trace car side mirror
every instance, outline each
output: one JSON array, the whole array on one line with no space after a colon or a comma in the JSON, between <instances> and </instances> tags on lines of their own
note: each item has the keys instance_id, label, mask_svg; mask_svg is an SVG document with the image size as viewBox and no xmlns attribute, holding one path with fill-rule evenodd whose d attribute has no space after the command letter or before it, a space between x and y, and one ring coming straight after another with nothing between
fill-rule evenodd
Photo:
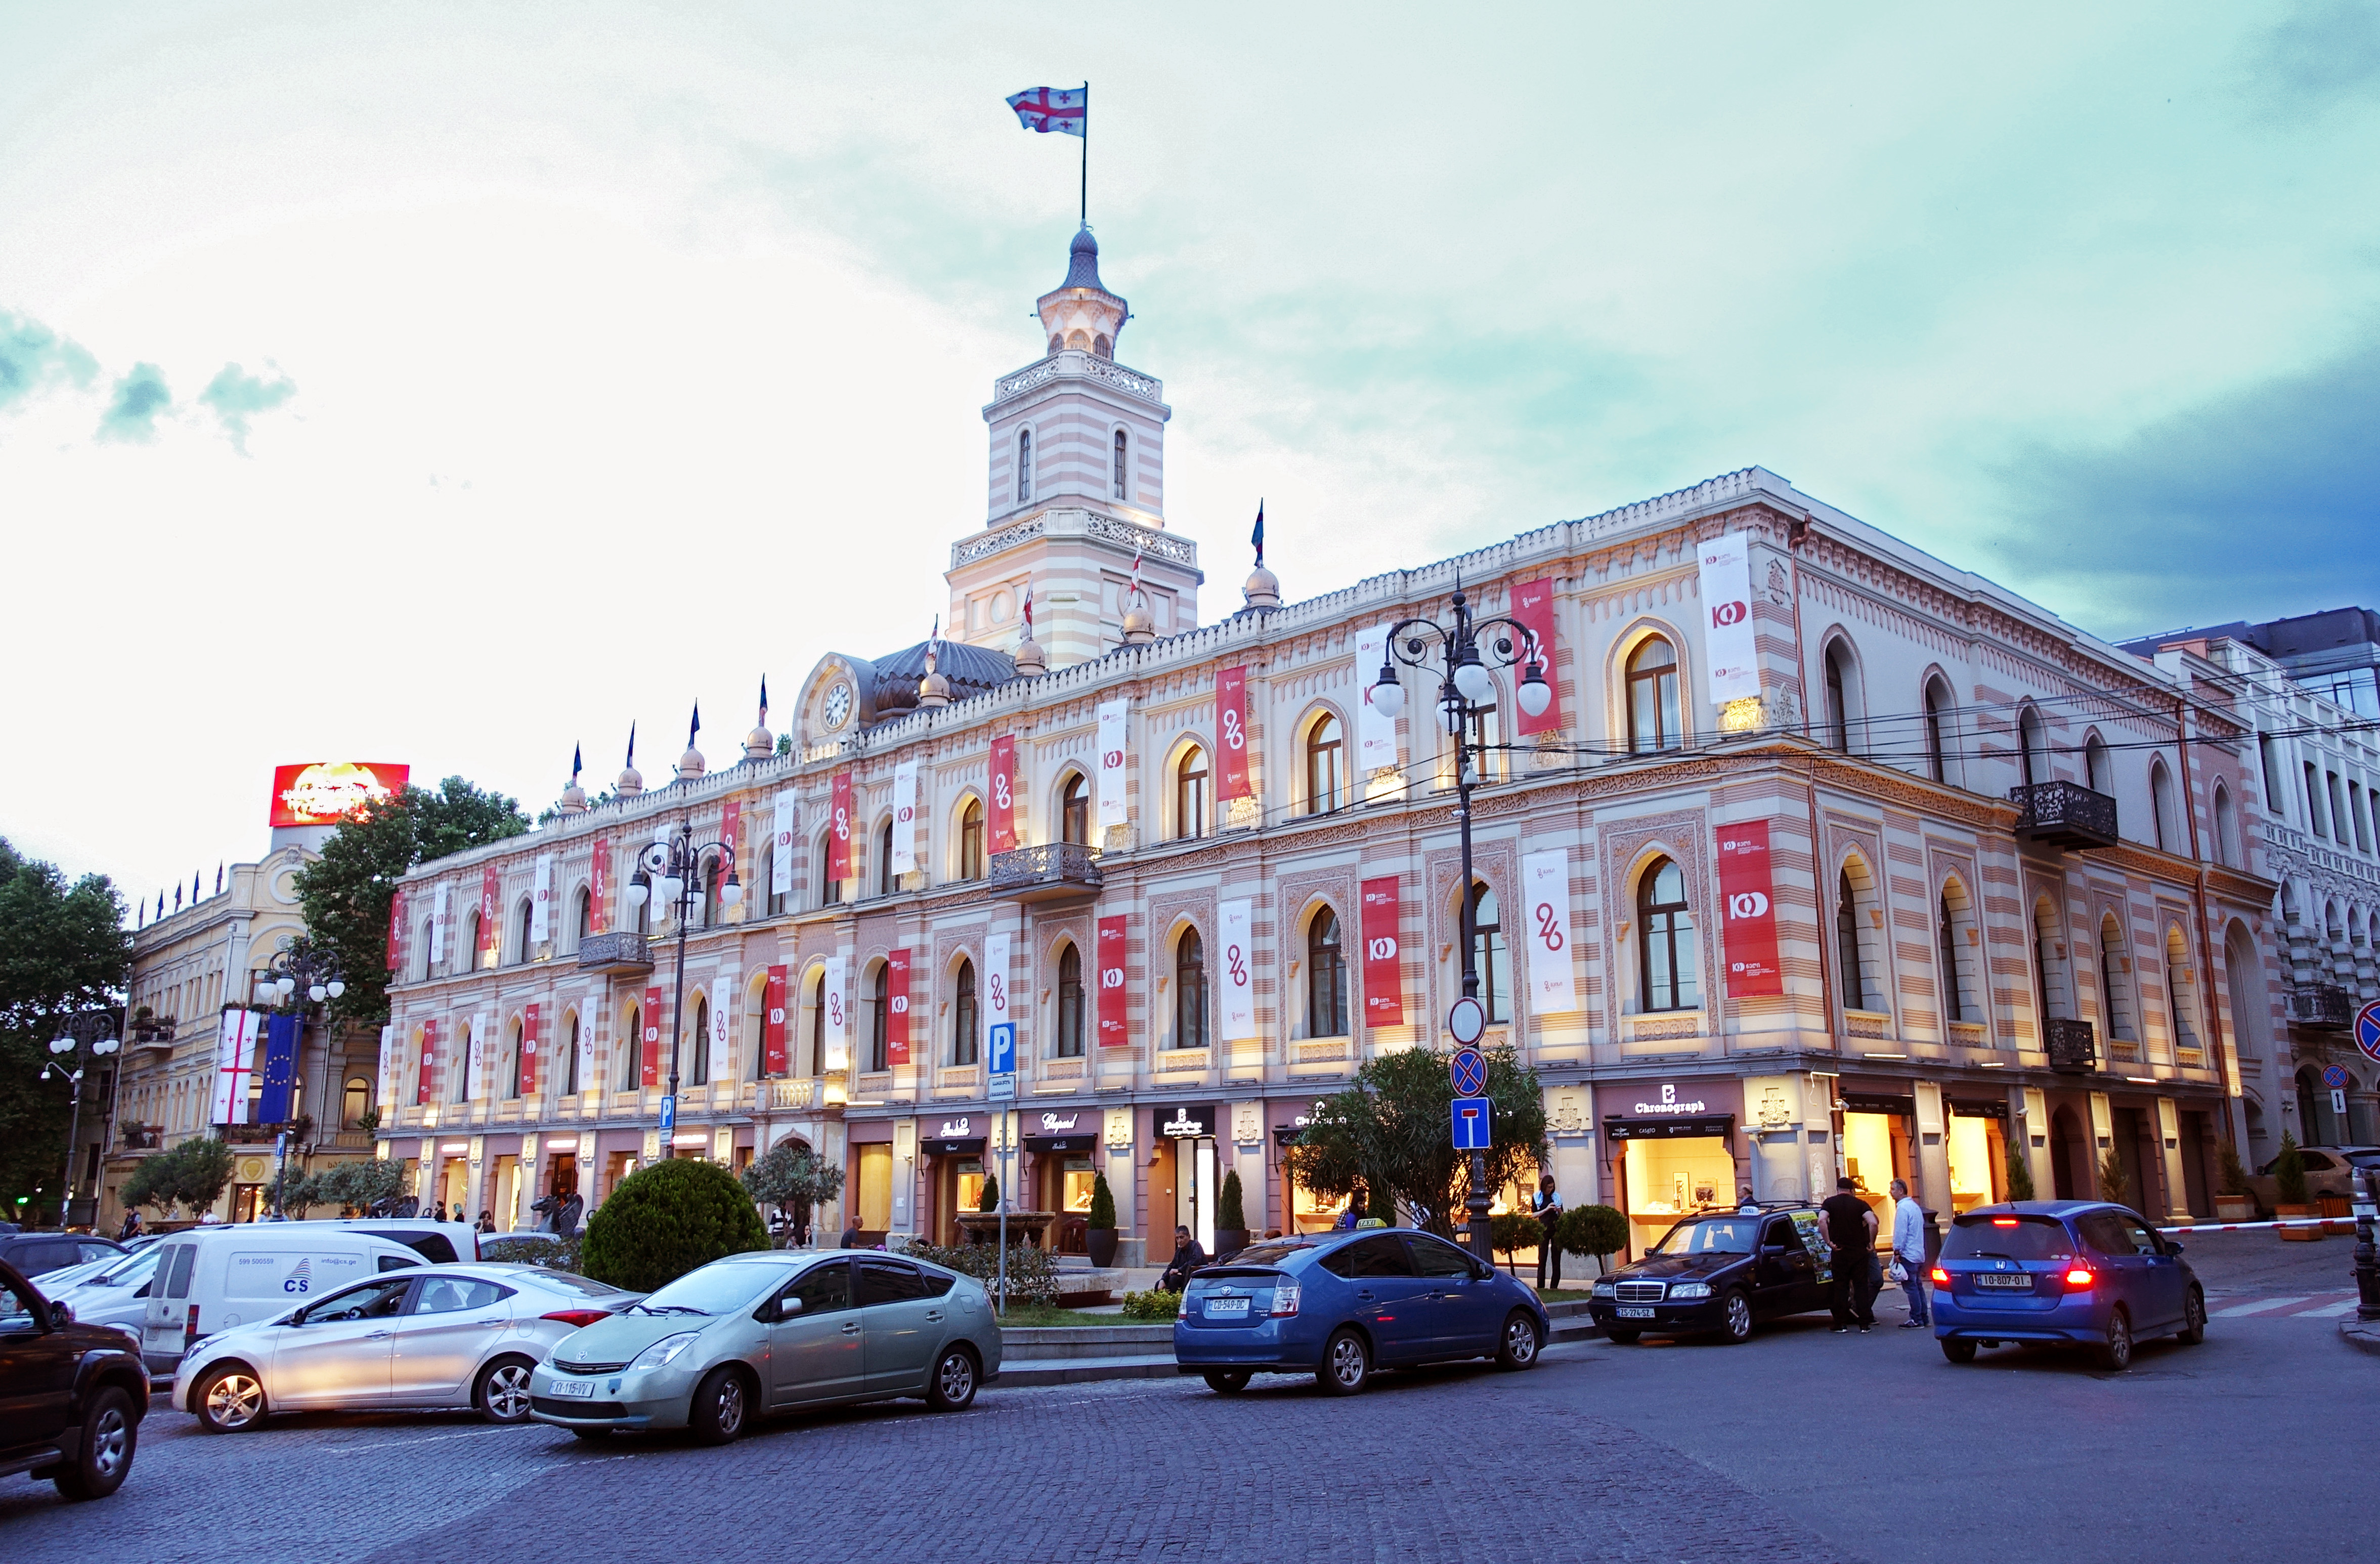
<instances>
[{"instance_id":1,"label":"car side mirror","mask_svg":"<svg viewBox=\"0 0 2380 1564\"><path fill-rule=\"evenodd\" d=\"M1762 1258L1781 1258L1786 1252L1785 1245L1778 1244L1765 1244L1760 1246L1759 1253Z\"/></svg>"},{"instance_id":2,"label":"car side mirror","mask_svg":"<svg viewBox=\"0 0 2380 1564\"><path fill-rule=\"evenodd\" d=\"M2185 1246L2181 1242L2168 1240L2168 1247L2170 1253L2179 1254L2183 1253Z\"/></svg>"},{"instance_id":3,"label":"car side mirror","mask_svg":"<svg viewBox=\"0 0 2380 1564\"><path fill-rule=\"evenodd\" d=\"M785 1297L777 1301L778 1318L783 1319L790 1319L798 1315L803 1312L805 1305L804 1300L797 1297Z\"/></svg>"},{"instance_id":4,"label":"car side mirror","mask_svg":"<svg viewBox=\"0 0 2380 1564\"><path fill-rule=\"evenodd\" d=\"M73 1314L69 1305L63 1301L53 1301L50 1305L49 1317L51 1329L64 1329L73 1323Z\"/></svg>"}]
</instances>

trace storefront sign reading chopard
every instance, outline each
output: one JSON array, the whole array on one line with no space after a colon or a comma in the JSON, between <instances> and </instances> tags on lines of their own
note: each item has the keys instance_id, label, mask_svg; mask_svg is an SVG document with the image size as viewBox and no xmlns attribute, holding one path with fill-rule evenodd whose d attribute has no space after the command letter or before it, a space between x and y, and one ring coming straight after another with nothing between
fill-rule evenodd
<instances>
[{"instance_id":1,"label":"storefront sign reading chopard","mask_svg":"<svg viewBox=\"0 0 2380 1564\"><path fill-rule=\"evenodd\" d=\"M1079 1119L1079 1113L1069 1113L1062 1115L1054 1112L1045 1112L1040 1115L1039 1121L1043 1132L1047 1134L1061 1134L1075 1130Z\"/></svg>"},{"instance_id":2,"label":"storefront sign reading chopard","mask_svg":"<svg viewBox=\"0 0 2380 1564\"><path fill-rule=\"evenodd\" d=\"M1677 1099L1677 1090L1674 1084L1665 1084L1660 1087L1660 1100L1656 1103L1639 1101L1633 1105L1633 1111L1638 1115L1700 1115L1706 1111L1706 1104L1700 1099L1682 1102Z\"/></svg>"},{"instance_id":3,"label":"storefront sign reading chopard","mask_svg":"<svg viewBox=\"0 0 2380 1564\"><path fill-rule=\"evenodd\" d=\"M1177 1106L1159 1126L1161 1133L1172 1138L1203 1138L1214 1135L1214 1111L1211 1106Z\"/></svg>"}]
</instances>

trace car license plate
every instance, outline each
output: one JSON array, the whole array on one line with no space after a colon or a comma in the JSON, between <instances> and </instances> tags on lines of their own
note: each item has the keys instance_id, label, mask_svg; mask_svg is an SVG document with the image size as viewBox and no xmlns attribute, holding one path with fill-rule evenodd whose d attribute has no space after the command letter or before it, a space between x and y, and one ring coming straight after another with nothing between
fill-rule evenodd
<instances>
[{"instance_id":1,"label":"car license plate","mask_svg":"<svg viewBox=\"0 0 2380 1564\"><path fill-rule=\"evenodd\" d=\"M1618 1317L1628 1319L1650 1319L1655 1317L1655 1310L1649 1307L1619 1307L1616 1312Z\"/></svg>"},{"instance_id":2,"label":"car license plate","mask_svg":"<svg viewBox=\"0 0 2380 1564\"><path fill-rule=\"evenodd\" d=\"M1246 1297L1232 1298L1209 1298L1205 1302L1204 1309L1207 1315L1245 1315L1248 1314L1250 1301Z\"/></svg>"},{"instance_id":3,"label":"car license plate","mask_svg":"<svg viewBox=\"0 0 2380 1564\"><path fill-rule=\"evenodd\" d=\"M591 1380L556 1380L552 1387L556 1397L578 1399L591 1399L595 1390L595 1382Z\"/></svg>"},{"instance_id":4,"label":"car license plate","mask_svg":"<svg viewBox=\"0 0 2380 1564\"><path fill-rule=\"evenodd\" d=\"M1978 1285L1985 1288L2012 1289L2029 1289L2033 1284L2031 1275L2008 1275L1990 1273L1981 1273L1974 1277Z\"/></svg>"}]
</instances>

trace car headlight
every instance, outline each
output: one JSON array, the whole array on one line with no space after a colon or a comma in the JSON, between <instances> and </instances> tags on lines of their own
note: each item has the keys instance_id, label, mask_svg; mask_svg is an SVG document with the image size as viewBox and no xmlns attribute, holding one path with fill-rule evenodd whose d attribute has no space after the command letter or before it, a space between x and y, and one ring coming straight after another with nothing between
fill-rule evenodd
<instances>
[{"instance_id":1,"label":"car headlight","mask_svg":"<svg viewBox=\"0 0 2380 1564\"><path fill-rule=\"evenodd\" d=\"M658 1369L670 1363L696 1342L698 1338L698 1333L688 1332L670 1336L651 1344L628 1363L625 1373L635 1373Z\"/></svg>"},{"instance_id":2,"label":"car headlight","mask_svg":"<svg viewBox=\"0 0 2380 1564\"><path fill-rule=\"evenodd\" d=\"M1706 1282L1688 1282L1672 1286L1668 1296L1675 1300L1706 1299L1711 1295L1711 1285Z\"/></svg>"},{"instance_id":3,"label":"car headlight","mask_svg":"<svg viewBox=\"0 0 2380 1564\"><path fill-rule=\"evenodd\" d=\"M1597 1281L1593 1285L1591 1296L1597 1298L1616 1298L1616 1284L1607 1281Z\"/></svg>"}]
</instances>

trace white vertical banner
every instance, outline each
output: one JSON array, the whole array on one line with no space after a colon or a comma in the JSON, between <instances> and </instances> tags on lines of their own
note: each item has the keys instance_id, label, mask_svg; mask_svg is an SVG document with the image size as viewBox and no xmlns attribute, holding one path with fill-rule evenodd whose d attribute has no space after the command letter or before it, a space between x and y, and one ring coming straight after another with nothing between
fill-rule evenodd
<instances>
[{"instance_id":1,"label":"white vertical banner","mask_svg":"<svg viewBox=\"0 0 2380 1564\"><path fill-rule=\"evenodd\" d=\"M467 1055L466 1100L474 1100L484 1094L481 1072L491 1029L491 1019L486 1013L473 1015L469 1023L469 1038Z\"/></svg>"},{"instance_id":2,"label":"white vertical banner","mask_svg":"<svg viewBox=\"0 0 2380 1564\"><path fill-rule=\"evenodd\" d=\"M979 1057L988 1057L989 1027L1014 1020L1014 1007L1012 1002L1013 982L1010 968L1012 957L1012 935L1006 932L992 932L986 935L984 964L985 968L984 1000L980 1009L986 1030Z\"/></svg>"},{"instance_id":3,"label":"white vertical banner","mask_svg":"<svg viewBox=\"0 0 2380 1564\"><path fill-rule=\"evenodd\" d=\"M895 766L891 804L892 825L891 867L895 874L917 873L915 820L917 814L918 763L911 759Z\"/></svg>"},{"instance_id":4,"label":"white vertical banner","mask_svg":"<svg viewBox=\"0 0 2380 1564\"><path fill-rule=\"evenodd\" d=\"M1570 878L1567 849L1558 849L1523 856L1522 881L1526 921L1524 942L1528 949L1529 1011L1536 1016L1573 1012L1582 1008L1573 958Z\"/></svg>"},{"instance_id":5,"label":"white vertical banner","mask_svg":"<svg viewBox=\"0 0 2380 1564\"><path fill-rule=\"evenodd\" d=\"M1760 686L1752 609L1752 589L1747 534L1738 532L1708 540L1700 546L1698 590L1703 609L1708 697L1715 703L1759 696Z\"/></svg>"},{"instance_id":6,"label":"white vertical banner","mask_svg":"<svg viewBox=\"0 0 2380 1564\"><path fill-rule=\"evenodd\" d=\"M1375 706L1373 697L1381 666L1387 661L1388 624L1358 629L1356 641L1356 674L1362 698L1358 727L1358 776L1367 776L1376 770L1394 767L1400 764L1395 719Z\"/></svg>"},{"instance_id":7,"label":"white vertical banner","mask_svg":"<svg viewBox=\"0 0 2380 1564\"><path fill-rule=\"evenodd\" d=\"M794 882L794 843L796 823L795 793L788 789L780 793L774 800L771 840L771 889L773 895L789 897Z\"/></svg>"},{"instance_id":8,"label":"white vertical banner","mask_svg":"<svg viewBox=\"0 0 2380 1564\"><path fill-rule=\"evenodd\" d=\"M384 1119L393 1119L395 1073L394 1022L381 1028L377 1077L377 1088L373 1105Z\"/></svg>"},{"instance_id":9,"label":"white vertical banner","mask_svg":"<svg viewBox=\"0 0 2380 1564\"><path fill-rule=\"evenodd\" d=\"M596 1060L596 1008L590 1004L581 1013L578 1020L577 1069L577 1079L581 1092L593 1088L599 1081Z\"/></svg>"},{"instance_id":10,"label":"white vertical banner","mask_svg":"<svg viewBox=\"0 0 2380 1564\"><path fill-rule=\"evenodd\" d=\"M1227 1041L1255 1040L1258 1035L1253 992L1252 903L1249 899L1223 900L1219 907L1220 929L1221 1037Z\"/></svg>"},{"instance_id":11,"label":"white vertical banner","mask_svg":"<svg viewBox=\"0 0 2380 1564\"><path fill-rule=\"evenodd\" d=\"M710 1007L710 1078L714 1081L732 1081L737 1078L731 1070L731 1045L734 1034L731 1013L737 990L738 970L731 965L721 968L712 980L713 1001ZM748 1078L752 1072L747 1067L743 1073Z\"/></svg>"},{"instance_id":12,"label":"white vertical banner","mask_svg":"<svg viewBox=\"0 0 2380 1564\"><path fill-rule=\"evenodd\" d=\"M256 1013L245 1008L235 1008L222 1013L210 1124L248 1123L249 1083L252 1075L253 1051L258 1029Z\"/></svg>"},{"instance_id":13,"label":"white vertical banner","mask_svg":"<svg viewBox=\"0 0 2380 1564\"><path fill-rule=\"evenodd\" d=\"M1102 828L1129 824L1126 792L1126 758L1128 702L1121 700L1102 703L1097 708L1099 776L1097 808L1098 823Z\"/></svg>"},{"instance_id":14,"label":"white vertical banner","mask_svg":"<svg viewBox=\"0 0 2380 1564\"><path fill-rule=\"evenodd\" d=\"M445 929L450 909L451 884L442 883L436 887L435 901L430 934L429 965L433 971L444 961Z\"/></svg>"},{"instance_id":15,"label":"white vertical banner","mask_svg":"<svg viewBox=\"0 0 2380 1564\"><path fill-rule=\"evenodd\" d=\"M823 1034L827 1057L821 1068L829 1072L849 1069L851 1032L850 1002L846 988L847 977L847 959L838 955L825 959L820 1003L826 1009Z\"/></svg>"},{"instance_id":16,"label":"white vertical banner","mask_svg":"<svg viewBox=\"0 0 2380 1564\"><path fill-rule=\"evenodd\" d=\"M553 887L555 857L548 853L535 860L529 938L532 947L543 945L551 938L551 914ZM534 950L523 953L524 959L534 954Z\"/></svg>"}]
</instances>

